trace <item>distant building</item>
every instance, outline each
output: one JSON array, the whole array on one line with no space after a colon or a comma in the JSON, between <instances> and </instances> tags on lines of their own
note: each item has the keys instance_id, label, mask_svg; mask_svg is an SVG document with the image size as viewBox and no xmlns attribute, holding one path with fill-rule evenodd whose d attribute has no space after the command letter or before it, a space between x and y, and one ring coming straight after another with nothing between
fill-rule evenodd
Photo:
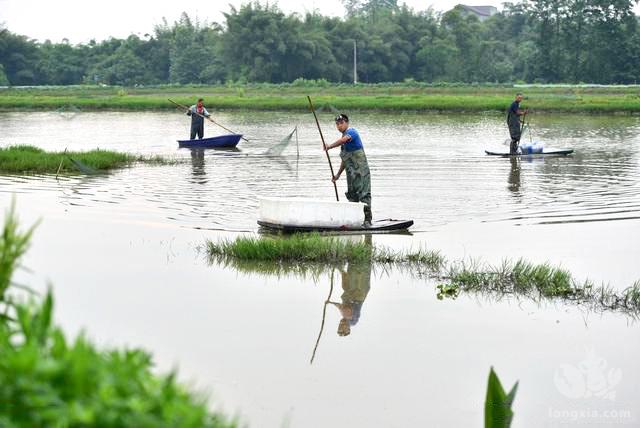
<instances>
[{"instance_id":1,"label":"distant building","mask_svg":"<svg viewBox=\"0 0 640 428\"><path fill-rule=\"evenodd\" d=\"M498 9L493 6L471 6L459 4L464 15L473 15L477 16L480 21L483 21L495 14L498 13Z\"/></svg>"}]
</instances>

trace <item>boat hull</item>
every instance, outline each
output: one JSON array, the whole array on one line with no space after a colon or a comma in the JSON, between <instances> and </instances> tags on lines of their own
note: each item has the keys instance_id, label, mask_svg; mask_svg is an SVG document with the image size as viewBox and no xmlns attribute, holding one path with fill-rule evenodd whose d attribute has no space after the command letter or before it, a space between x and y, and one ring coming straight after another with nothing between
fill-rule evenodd
<instances>
[{"instance_id":1,"label":"boat hull","mask_svg":"<svg viewBox=\"0 0 640 428\"><path fill-rule=\"evenodd\" d=\"M520 153L512 154L508 152L497 152L486 150L484 151L488 155L506 157L536 157L548 155L568 155L573 153L575 151L572 149L558 149L556 150L545 150L539 153Z\"/></svg>"},{"instance_id":2,"label":"boat hull","mask_svg":"<svg viewBox=\"0 0 640 428\"><path fill-rule=\"evenodd\" d=\"M242 136L241 134L230 134L228 135L224 135L213 137L191 140L178 140L179 147L184 148L229 148L237 146Z\"/></svg>"},{"instance_id":3,"label":"boat hull","mask_svg":"<svg viewBox=\"0 0 640 428\"><path fill-rule=\"evenodd\" d=\"M387 219L383 220L374 220L369 227L361 224L354 226L332 227L306 226L298 226L282 224L274 224L258 220L258 224L263 228L284 233L309 232L341 232L364 233L385 233L406 231L414 224L413 220L404 220Z\"/></svg>"}]
</instances>

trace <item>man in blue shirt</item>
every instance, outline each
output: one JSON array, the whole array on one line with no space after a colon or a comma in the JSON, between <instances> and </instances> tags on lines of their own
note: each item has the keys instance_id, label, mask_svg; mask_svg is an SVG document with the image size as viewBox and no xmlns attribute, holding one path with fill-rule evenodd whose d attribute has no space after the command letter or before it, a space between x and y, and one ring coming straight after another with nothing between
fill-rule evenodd
<instances>
[{"instance_id":1,"label":"man in blue shirt","mask_svg":"<svg viewBox=\"0 0 640 428\"><path fill-rule=\"evenodd\" d=\"M342 137L335 142L325 146L325 151L335 147L341 147L340 157L342 161L339 170L332 180L333 182L337 181L345 168L347 172L347 185L348 189L346 193L347 199L352 202L362 202L366 204L364 208L364 226L370 226L372 220L370 172L362 141L357 131L353 128L349 127L349 120L348 116L344 114L339 114L335 120L337 130L342 133Z\"/></svg>"},{"instance_id":2,"label":"man in blue shirt","mask_svg":"<svg viewBox=\"0 0 640 428\"><path fill-rule=\"evenodd\" d=\"M508 110L507 119L511 140L510 149L510 154L516 154L521 136L522 128L520 117L526 115L527 111L520 109L520 103L523 99L523 95L519 92L516 96L515 101L510 106Z\"/></svg>"}]
</instances>

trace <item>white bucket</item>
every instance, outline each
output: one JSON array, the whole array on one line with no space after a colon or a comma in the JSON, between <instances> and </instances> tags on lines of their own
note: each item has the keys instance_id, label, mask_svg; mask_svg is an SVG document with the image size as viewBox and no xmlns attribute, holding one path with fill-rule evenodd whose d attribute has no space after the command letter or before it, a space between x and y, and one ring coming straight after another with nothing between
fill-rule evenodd
<instances>
[{"instance_id":1,"label":"white bucket","mask_svg":"<svg viewBox=\"0 0 640 428\"><path fill-rule=\"evenodd\" d=\"M362 225L364 218L364 203L344 202L321 200L305 198L287 198L259 197L259 221L280 225L311 227L332 227L339 228L343 226L352 227Z\"/></svg>"}]
</instances>

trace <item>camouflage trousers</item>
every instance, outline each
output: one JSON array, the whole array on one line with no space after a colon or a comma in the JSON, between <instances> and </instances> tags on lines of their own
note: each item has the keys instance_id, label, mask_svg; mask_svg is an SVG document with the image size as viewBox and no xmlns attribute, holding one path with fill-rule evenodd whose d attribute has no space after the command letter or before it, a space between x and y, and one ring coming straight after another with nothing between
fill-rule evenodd
<instances>
[{"instance_id":1,"label":"camouflage trousers","mask_svg":"<svg viewBox=\"0 0 640 428\"><path fill-rule=\"evenodd\" d=\"M342 150L340 154L343 164L344 164L347 177L347 191L345 194L348 200L352 202L361 202L366 204L364 209L365 221L372 221L371 198L371 189L370 172L366 156L363 149L350 152Z\"/></svg>"}]
</instances>

